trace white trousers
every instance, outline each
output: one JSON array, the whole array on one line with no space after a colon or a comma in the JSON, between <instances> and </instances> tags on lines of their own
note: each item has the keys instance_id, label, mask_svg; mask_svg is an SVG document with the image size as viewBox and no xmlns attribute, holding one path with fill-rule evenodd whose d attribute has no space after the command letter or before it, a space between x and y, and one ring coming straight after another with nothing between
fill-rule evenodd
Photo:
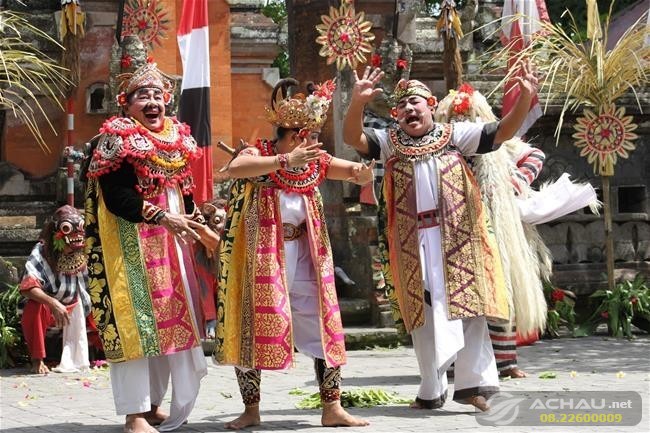
<instances>
[{"instance_id":1,"label":"white trousers","mask_svg":"<svg viewBox=\"0 0 650 433\"><path fill-rule=\"evenodd\" d=\"M419 230L421 264L425 287L431 294L432 305L425 304L425 325L411 332L421 377L421 382L417 397L424 400L445 400L448 386L446 372L449 366L455 362L454 399L461 399L480 394L487 394L499 389L498 373L485 317L449 320L446 302L446 291L442 258L440 227L434 227Z\"/></svg>"},{"instance_id":2,"label":"white trousers","mask_svg":"<svg viewBox=\"0 0 650 433\"><path fill-rule=\"evenodd\" d=\"M158 431L172 431L181 426L187 419L194 406L199 391L200 381L207 373L207 366L201 346L192 349L172 354L117 363L110 363L110 374L116 411L118 415L124 415L147 412L151 409L152 405L159 407L167 390L170 377L172 382L172 399L168 418L158 427Z\"/></svg>"},{"instance_id":3,"label":"white trousers","mask_svg":"<svg viewBox=\"0 0 650 433\"><path fill-rule=\"evenodd\" d=\"M304 234L299 238L292 241L285 241L284 245L285 251L285 269L290 301L292 320L292 328L295 346L302 353L312 358L325 359L321 336L320 321L320 306L317 279L310 250L308 237Z\"/></svg>"},{"instance_id":4,"label":"white trousers","mask_svg":"<svg viewBox=\"0 0 650 433\"><path fill-rule=\"evenodd\" d=\"M462 320L464 339L465 346L454 356L444 361L437 367L439 362L436 358L436 345L432 320L427 320L425 325L412 332L413 342L421 377L421 383L418 393L418 397L424 400L435 400L440 399L444 401L448 386L447 377L447 370L451 364L455 362L454 375L455 399L462 399L472 396L496 391L499 385L498 373L485 317L478 317ZM432 308L426 304L427 319Z\"/></svg>"}]
</instances>

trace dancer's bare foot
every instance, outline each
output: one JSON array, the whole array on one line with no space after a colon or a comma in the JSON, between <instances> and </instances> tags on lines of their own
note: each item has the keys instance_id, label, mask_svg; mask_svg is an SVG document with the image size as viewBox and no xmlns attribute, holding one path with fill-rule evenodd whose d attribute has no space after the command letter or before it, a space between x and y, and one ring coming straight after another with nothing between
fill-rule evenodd
<instances>
[{"instance_id":1,"label":"dancer's bare foot","mask_svg":"<svg viewBox=\"0 0 650 433\"><path fill-rule=\"evenodd\" d=\"M528 377L528 374L522 370L517 367L513 367L504 370L500 372L500 376L503 377L509 377L515 379Z\"/></svg>"},{"instance_id":2,"label":"dancer's bare foot","mask_svg":"<svg viewBox=\"0 0 650 433\"><path fill-rule=\"evenodd\" d=\"M488 411L490 408L485 397L480 395L476 395L462 400L457 402L463 404L472 405L478 409L484 412Z\"/></svg>"},{"instance_id":3,"label":"dancer's bare foot","mask_svg":"<svg viewBox=\"0 0 650 433\"><path fill-rule=\"evenodd\" d=\"M260 425L261 419L260 420L259 404L252 405L246 406L244 412L236 419L225 424L225 429L237 430L245 428L249 426L255 426Z\"/></svg>"},{"instance_id":4,"label":"dancer's bare foot","mask_svg":"<svg viewBox=\"0 0 650 433\"><path fill-rule=\"evenodd\" d=\"M137 414L131 414L127 415L124 428L124 433L158 433L158 431L147 422L143 413L139 413Z\"/></svg>"},{"instance_id":5,"label":"dancer's bare foot","mask_svg":"<svg viewBox=\"0 0 650 433\"><path fill-rule=\"evenodd\" d=\"M46 374L50 372L49 368L47 367L43 361L43 359L32 359L31 363L32 365L30 369L31 374L32 373L39 374Z\"/></svg>"},{"instance_id":6,"label":"dancer's bare foot","mask_svg":"<svg viewBox=\"0 0 650 433\"><path fill-rule=\"evenodd\" d=\"M355 417L348 413L341 405L339 400L331 402L325 403L324 402L322 411L321 424L326 427L337 427L366 426L370 424L367 420Z\"/></svg>"},{"instance_id":7,"label":"dancer's bare foot","mask_svg":"<svg viewBox=\"0 0 650 433\"><path fill-rule=\"evenodd\" d=\"M144 417L151 426L155 426L159 425L168 418L169 415L162 411L159 406L151 405L151 411L144 413Z\"/></svg>"}]
</instances>

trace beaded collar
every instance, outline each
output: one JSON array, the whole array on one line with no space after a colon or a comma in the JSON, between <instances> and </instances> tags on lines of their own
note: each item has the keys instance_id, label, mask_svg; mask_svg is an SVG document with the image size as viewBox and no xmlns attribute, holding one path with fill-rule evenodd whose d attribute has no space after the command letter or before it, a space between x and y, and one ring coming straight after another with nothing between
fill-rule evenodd
<instances>
[{"instance_id":1,"label":"beaded collar","mask_svg":"<svg viewBox=\"0 0 650 433\"><path fill-rule=\"evenodd\" d=\"M311 192L326 178L326 172L332 157L328 154L323 154L319 160L311 162L302 167L296 167L285 170L281 169L268 174L276 187L288 192L295 192L303 194ZM255 146L258 148L263 156L272 156L276 155L275 146L275 142L267 140L258 139Z\"/></svg>"},{"instance_id":2,"label":"beaded collar","mask_svg":"<svg viewBox=\"0 0 650 433\"><path fill-rule=\"evenodd\" d=\"M428 159L441 154L450 142L453 130L452 124L445 124L435 123L433 129L429 132L421 137L414 138L410 136L400 128L396 126L391 126L388 130L389 143L394 153L399 159L407 161L416 161Z\"/></svg>"},{"instance_id":3,"label":"beaded collar","mask_svg":"<svg viewBox=\"0 0 650 433\"><path fill-rule=\"evenodd\" d=\"M86 268L87 261L87 257L83 250L75 251L69 254L62 254L59 258L57 262L57 271L65 275L74 275L78 273L83 272Z\"/></svg>"},{"instance_id":4,"label":"beaded collar","mask_svg":"<svg viewBox=\"0 0 650 433\"><path fill-rule=\"evenodd\" d=\"M93 155L89 168L88 177L97 177L119 168L124 159L134 166L138 180L137 190L147 197L156 195L165 187L179 185L184 194L190 193L194 186L188 161L197 159L202 152L190 134L188 127L172 118L165 118L163 130L156 132L152 131L133 119L115 117L107 121L100 130L103 134Z\"/></svg>"}]
</instances>

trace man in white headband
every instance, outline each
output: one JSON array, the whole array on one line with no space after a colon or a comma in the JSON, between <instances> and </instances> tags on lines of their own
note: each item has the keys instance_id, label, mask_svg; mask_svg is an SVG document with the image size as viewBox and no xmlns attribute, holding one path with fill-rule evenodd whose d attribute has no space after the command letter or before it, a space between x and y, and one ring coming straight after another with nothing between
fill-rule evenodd
<instances>
[{"instance_id":1,"label":"man in white headband","mask_svg":"<svg viewBox=\"0 0 650 433\"><path fill-rule=\"evenodd\" d=\"M498 375L485 317L504 322L509 318L507 292L496 245L488 230L479 190L464 157L496 150L502 142L512 137L524 119L537 85L536 77L525 67L524 78L519 79L520 96L514 110L500 122L481 124L472 123L438 124L432 120L437 101L427 86L417 80L399 81L393 95L394 107L390 112L398 124L383 130L362 128L362 108L382 91L375 88L383 74L379 69L367 68L360 80L356 74L349 109L344 121L344 140L362 154L385 161L379 220L379 233L388 293L397 323L411 333L422 379L414 408L440 408L447 398L447 369L453 361L456 366L454 401L488 410L487 399L499 389Z\"/></svg>"}]
</instances>

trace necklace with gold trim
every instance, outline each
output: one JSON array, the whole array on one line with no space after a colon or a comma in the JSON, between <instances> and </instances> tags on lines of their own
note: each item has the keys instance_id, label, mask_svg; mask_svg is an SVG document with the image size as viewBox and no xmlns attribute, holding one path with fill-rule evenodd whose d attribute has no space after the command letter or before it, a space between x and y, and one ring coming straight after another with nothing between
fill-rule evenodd
<instances>
[{"instance_id":1,"label":"necklace with gold trim","mask_svg":"<svg viewBox=\"0 0 650 433\"><path fill-rule=\"evenodd\" d=\"M398 127L389 127L388 132L389 140L394 152L400 159L412 161L417 160L424 160L441 154L449 143L453 130L453 126L449 124L434 124L434 128L429 132L421 137L412 137Z\"/></svg>"}]
</instances>

